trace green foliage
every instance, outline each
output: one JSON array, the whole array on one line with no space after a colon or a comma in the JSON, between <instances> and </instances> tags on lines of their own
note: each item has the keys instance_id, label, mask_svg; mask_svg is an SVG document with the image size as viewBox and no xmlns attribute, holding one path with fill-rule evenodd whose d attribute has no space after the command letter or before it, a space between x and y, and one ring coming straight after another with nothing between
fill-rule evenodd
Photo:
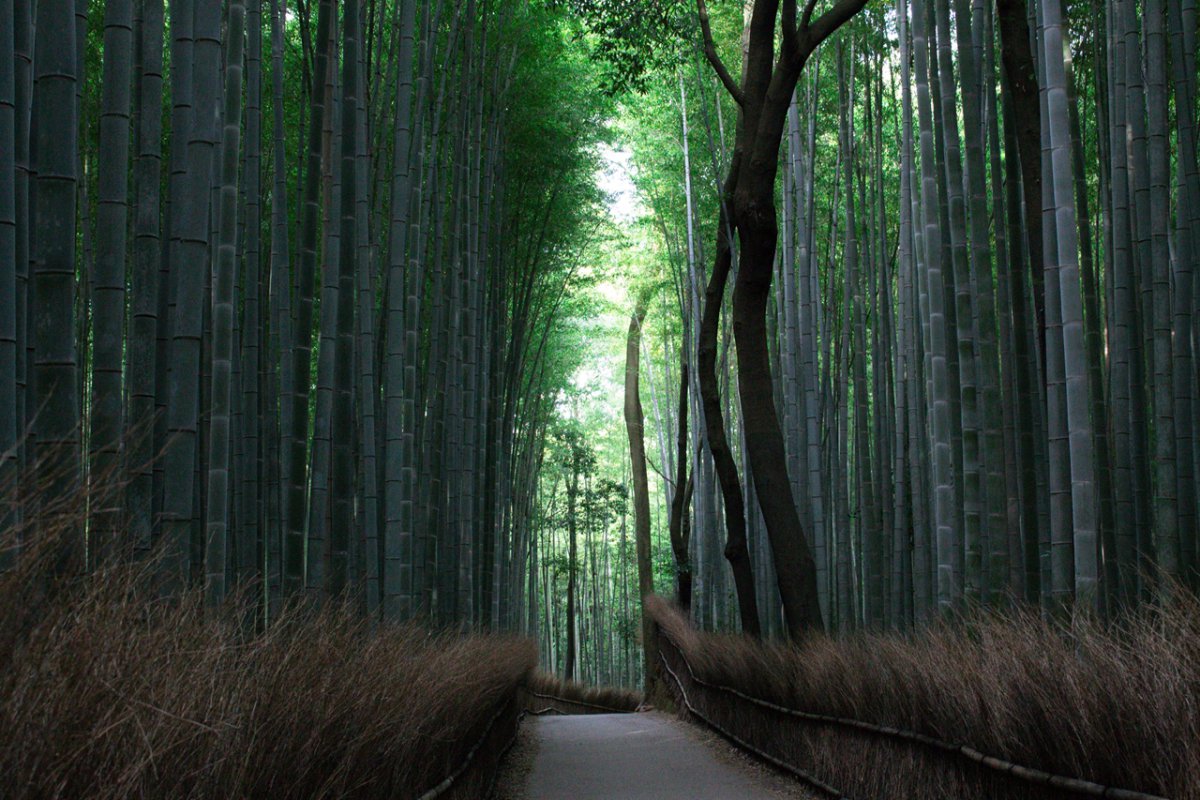
<instances>
[{"instance_id":1,"label":"green foliage","mask_svg":"<svg viewBox=\"0 0 1200 800\"><path fill-rule=\"evenodd\" d=\"M689 39L696 29L693 23L695 7L692 0L548 0L552 6L569 8L582 24L582 35L596 60L603 65L605 91L610 94L644 93L651 87L656 71L670 68L684 57Z\"/></svg>"}]
</instances>

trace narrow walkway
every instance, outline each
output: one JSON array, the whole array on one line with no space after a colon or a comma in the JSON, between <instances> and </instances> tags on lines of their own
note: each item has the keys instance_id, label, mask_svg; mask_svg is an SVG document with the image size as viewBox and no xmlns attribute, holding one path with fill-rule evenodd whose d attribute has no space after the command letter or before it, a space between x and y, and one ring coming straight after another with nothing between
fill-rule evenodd
<instances>
[{"instance_id":1,"label":"narrow walkway","mask_svg":"<svg viewBox=\"0 0 1200 800\"><path fill-rule=\"evenodd\" d=\"M805 795L779 791L779 782L730 753L721 753L724 743L705 743L703 734L661 713L645 713L527 718L524 724L532 726L537 740L537 751L525 793L527 800L735 800L759 800Z\"/></svg>"}]
</instances>

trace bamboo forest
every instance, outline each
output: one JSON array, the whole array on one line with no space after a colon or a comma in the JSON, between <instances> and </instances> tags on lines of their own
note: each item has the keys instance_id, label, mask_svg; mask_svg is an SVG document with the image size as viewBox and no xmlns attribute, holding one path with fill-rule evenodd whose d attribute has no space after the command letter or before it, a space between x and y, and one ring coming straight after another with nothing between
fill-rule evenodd
<instances>
[{"instance_id":1,"label":"bamboo forest","mask_svg":"<svg viewBox=\"0 0 1200 800\"><path fill-rule=\"evenodd\" d=\"M0 798L548 798L1200 798L1200 128L1195 0L0 0Z\"/></svg>"}]
</instances>

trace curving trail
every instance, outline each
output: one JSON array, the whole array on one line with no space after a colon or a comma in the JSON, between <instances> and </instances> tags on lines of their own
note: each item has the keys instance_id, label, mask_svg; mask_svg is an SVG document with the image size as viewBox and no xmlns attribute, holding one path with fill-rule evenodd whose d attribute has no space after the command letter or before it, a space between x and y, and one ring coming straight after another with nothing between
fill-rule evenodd
<instances>
[{"instance_id":1,"label":"curving trail","mask_svg":"<svg viewBox=\"0 0 1200 800\"><path fill-rule=\"evenodd\" d=\"M523 796L527 800L749 800L789 797L807 797L799 787L733 753L723 742L711 740L703 731L659 713L543 717L525 720L536 742L536 752Z\"/></svg>"}]
</instances>

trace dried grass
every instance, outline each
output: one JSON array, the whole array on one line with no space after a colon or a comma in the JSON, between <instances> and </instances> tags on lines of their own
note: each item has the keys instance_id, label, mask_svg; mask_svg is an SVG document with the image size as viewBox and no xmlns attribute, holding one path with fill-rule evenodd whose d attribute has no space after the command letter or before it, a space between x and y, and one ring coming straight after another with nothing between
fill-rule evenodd
<instances>
[{"instance_id":1,"label":"dried grass","mask_svg":"<svg viewBox=\"0 0 1200 800\"><path fill-rule=\"evenodd\" d=\"M531 675L525 686L526 710L537 712L549 709L566 714L628 713L637 711L643 701L641 693L622 688L608 687L593 687L572 681L567 681L551 674L539 671Z\"/></svg>"},{"instance_id":2,"label":"dried grass","mask_svg":"<svg viewBox=\"0 0 1200 800\"><path fill-rule=\"evenodd\" d=\"M798 646L756 643L741 636L697 634L678 611L660 598L650 598L645 606L700 678L788 708L910 730L1029 767L1120 788L1176 798L1200 798L1200 605L1182 594L1167 607L1147 607L1107 628L1083 618L1064 628L1027 614L935 626L910 636L876 633L842 639L814 638ZM802 721L693 684L688 687L689 699L720 724L757 747L811 773L852 797L955 798L1027 798L1075 796L1032 787L944 753L851 729Z\"/></svg>"},{"instance_id":3,"label":"dried grass","mask_svg":"<svg viewBox=\"0 0 1200 800\"><path fill-rule=\"evenodd\" d=\"M147 600L148 571L122 567L84 581L64 582L49 578L50 557L26 551L17 570L0 576L0 794L7 798L341 798L410 798L419 796L457 769L496 718L480 754L445 797L483 797L500 755L513 734L518 714L517 690L537 660L533 642L512 637L432 635L415 625L372 629L347 609L294 614L262 634L247 633L241 624L207 615L194 595L170 602Z\"/></svg>"}]
</instances>

